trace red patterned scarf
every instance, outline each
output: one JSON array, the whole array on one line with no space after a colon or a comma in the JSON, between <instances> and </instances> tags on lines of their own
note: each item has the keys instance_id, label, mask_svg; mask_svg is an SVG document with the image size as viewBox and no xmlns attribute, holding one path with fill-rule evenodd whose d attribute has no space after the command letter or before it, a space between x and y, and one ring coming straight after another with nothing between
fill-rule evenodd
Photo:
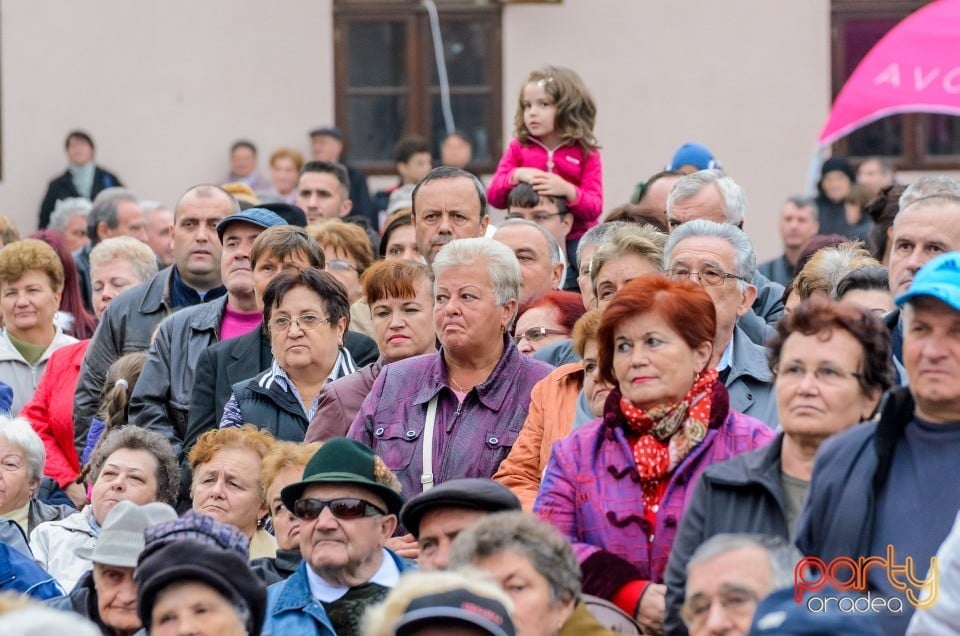
<instances>
[{"instance_id":1,"label":"red patterned scarf","mask_svg":"<svg viewBox=\"0 0 960 636\"><path fill-rule=\"evenodd\" d=\"M712 368L701 373L685 396L680 402L662 404L648 411L643 411L624 398L620 398L620 408L629 428L640 435L633 447L634 459L643 484L645 505L649 507L658 501L660 484L705 437L710 425L713 389L718 380L718 372Z\"/></svg>"}]
</instances>

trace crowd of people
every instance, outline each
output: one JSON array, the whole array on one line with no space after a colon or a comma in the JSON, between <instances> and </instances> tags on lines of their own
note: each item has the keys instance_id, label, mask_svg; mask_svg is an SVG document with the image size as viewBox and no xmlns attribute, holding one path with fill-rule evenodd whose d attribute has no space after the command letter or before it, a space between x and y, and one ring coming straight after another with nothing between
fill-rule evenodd
<instances>
[{"instance_id":1,"label":"crowd of people","mask_svg":"<svg viewBox=\"0 0 960 636\"><path fill-rule=\"evenodd\" d=\"M436 168L426 141L405 138L397 146L397 187L371 196L362 172L342 163L343 137L335 127L311 131L312 161L287 148L271 154L269 178L259 172L255 144L240 140L231 147L229 180L189 187L171 207L141 199L95 162L93 139L81 131L67 136L68 171L53 181L40 209L41 232L24 239L7 222L0 257L0 589L0 626L104 634L228 634L585 636L616 634L948 634L960 631L959 490L952 461L960 445L960 181L934 174L903 185L883 159L824 161L817 197L786 197L779 216L783 255L758 265L744 191L702 144L683 144L662 171L643 180L630 203L605 205L593 99L574 71L548 66L529 75L519 94L514 136L488 186L470 171L469 138L452 132ZM487 206L505 209L507 220L493 228Z\"/></svg>"}]
</instances>

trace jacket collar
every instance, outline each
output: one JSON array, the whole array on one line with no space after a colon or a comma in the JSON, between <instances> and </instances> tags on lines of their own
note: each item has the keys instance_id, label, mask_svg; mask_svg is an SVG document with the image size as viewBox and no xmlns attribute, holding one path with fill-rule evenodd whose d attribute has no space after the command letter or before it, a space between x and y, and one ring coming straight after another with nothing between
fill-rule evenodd
<instances>
[{"instance_id":1,"label":"jacket collar","mask_svg":"<svg viewBox=\"0 0 960 636\"><path fill-rule=\"evenodd\" d=\"M64 346L78 341L77 339L64 333L61 328L57 326L54 338L38 360L37 365L44 364L55 351ZM16 360L27 364L26 361L9 339L6 328L0 331L0 361L9 360Z\"/></svg>"},{"instance_id":2,"label":"jacket collar","mask_svg":"<svg viewBox=\"0 0 960 636\"><path fill-rule=\"evenodd\" d=\"M189 328L195 331L219 331L219 327L225 311L228 296L226 295L215 299L207 303L202 303L196 306L190 314L188 321Z\"/></svg>"},{"instance_id":3,"label":"jacket collar","mask_svg":"<svg viewBox=\"0 0 960 636\"><path fill-rule=\"evenodd\" d=\"M143 284L145 286L138 311L143 314L152 314L162 309L168 311L172 308L171 293L172 276L174 266L172 265L160 271L153 279Z\"/></svg>"},{"instance_id":4,"label":"jacket collar","mask_svg":"<svg viewBox=\"0 0 960 636\"><path fill-rule=\"evenodd\" d=\"M713 464L710 468L710 480L733 486L746 486L754 484L759 484L775 495L779 501L781 492L780 481L782 444L784 435L781 431L771 443L757 450L739 454L734 461L724 461Z\"/></svg>"},{"instance_id":5,"label":"jacket collar","mask_svg":"<svg viewBox=\"0 0 960 636\"><path fill-rule=\"evenodd\" d=\"M729 375L726 384L732 384L738 377L747 376L759 382L773 382L773 376L767 360L765 348L752 342L739 326L735 326L733 337L733 352Z\"/></svg>"},{"instance_id":6,"label":"jacket collar","mask_svg":"<svg viewBox=\"0 0 960 636\"><path fill-rule=\"evenodd\" d=\"M522 355L508 334L503 334L504 351L487 380L473 389L481 402L486 408L498 412L514 387L515 379L522 363ZM413 404L426 404L444 388L450 390L446 366L442 349L434 354L425 354L432 358L428 368L424 370L424 381L413 397Z\"/></svg>"}]
</instances>

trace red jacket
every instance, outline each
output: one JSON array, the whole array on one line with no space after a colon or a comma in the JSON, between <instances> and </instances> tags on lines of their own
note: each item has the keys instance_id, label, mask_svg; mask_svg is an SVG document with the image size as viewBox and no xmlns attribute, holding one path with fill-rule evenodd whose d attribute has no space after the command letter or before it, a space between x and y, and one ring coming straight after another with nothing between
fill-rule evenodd
<instances>
[{"instance_id":1,"label":"red jacket","mask_svg":"<svg viewBox=\"0 0 960 636\"><path fill-rule=\"evenodd\" d=\"M63 347L54 352L49 359L44 373L31 400L20 411L19 416L28 419L44 443L46 454L44 474L54 479L62 488L74 481L81 471L74 441L73 409L74 395L80 372L80 367L90 341L86 339Z\"/></svg>"},{"instance_id":2,"label":"red jacket","mask_svg":"<svg viewBox=\"0 0 960 636\"><path fill-rule=\"evenodd\" d=\"M597 223L603 208L602 173L600 154L596 149L585 155L581 147L575 144L567 144L550 150L536 139L531 137L528 143L523 144L517 139L512 140L500 161L496 172L487 190L488 202L498 209L506 209L510 190L517 184L512 179L514 169L521 167L535 168L554 173L576 187L577 199L567 203L574 220L568 239L578 238Z\"/></svg>"}]
</instances>

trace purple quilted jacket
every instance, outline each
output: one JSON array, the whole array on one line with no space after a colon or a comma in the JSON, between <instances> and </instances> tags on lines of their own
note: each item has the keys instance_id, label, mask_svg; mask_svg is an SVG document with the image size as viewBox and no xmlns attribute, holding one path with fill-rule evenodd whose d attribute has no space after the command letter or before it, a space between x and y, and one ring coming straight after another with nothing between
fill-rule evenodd
<instances>
[{"instance_id":1,"label":"purple quilted jacket","mask_svg":"<svg viewBox=\"0 0 960 636\"><path fill-rule=\"evenodd\" d=\"M765 445L775 439L775 432L761 421L728 409L728 397L723 386L718 382L714 390L711 423L706 437L671 474L652 528L644 516L640 480L619 407L620 391L613 391L607 400L604 417L583 426L555 443L533 511L557 528L571 541L584 570L584 589L589 593L609 598L632 579L662 582L670 550L695 481L707 466Z\"/></svg>"}]
</instances>

